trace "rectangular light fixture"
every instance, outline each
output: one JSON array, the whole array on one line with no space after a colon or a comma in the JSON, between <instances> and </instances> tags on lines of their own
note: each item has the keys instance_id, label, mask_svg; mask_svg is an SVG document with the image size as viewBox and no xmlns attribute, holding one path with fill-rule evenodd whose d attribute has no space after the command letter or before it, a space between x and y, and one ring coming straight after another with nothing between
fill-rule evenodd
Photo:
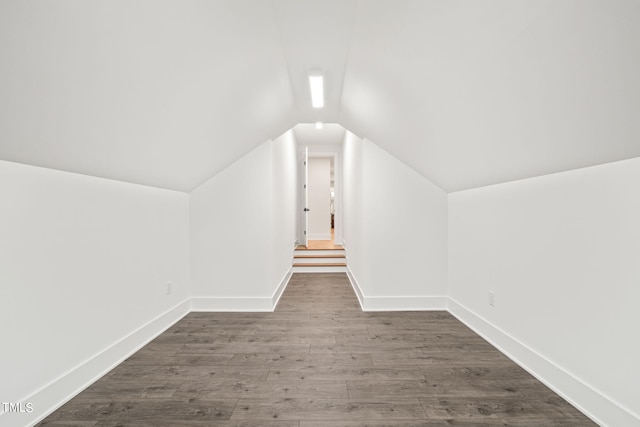
<instances>
[{"instance_id":1,"label":"rectangular light fixture","mask_svg":"<svg viewBox=\"0 0 640 427\"><path fill-rule=\"evenodd\" d=\"M324 88L323 75L319 72L309 72L309 82L311 91L311 95L312 103L313 108L324 108Z\"/></svg>"}]
</instances>

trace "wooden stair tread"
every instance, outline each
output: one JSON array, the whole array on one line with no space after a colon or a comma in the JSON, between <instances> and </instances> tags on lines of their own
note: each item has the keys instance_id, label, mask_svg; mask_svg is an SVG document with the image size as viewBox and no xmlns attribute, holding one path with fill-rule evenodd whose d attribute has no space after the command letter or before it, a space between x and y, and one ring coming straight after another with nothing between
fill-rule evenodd
<instances>
[{"instance_id":1,"label":"wooden stair tread","mask_svg":"<svg viewBox=\"0 0 640 427\"><path fill-rule=\"evenodd\" d=\"M293 267L346 267L347 263L295 263L294 262Z\"/></svg>"},{"instance_id":2,"label":"wooden stair tread","mask_svg":"<svg viewBox=\"0 0 640 427\"><path fill-rule=\"evenodd\" d=\"M334 245L334 248L307 248L306 246L300 245L298 246L297 246L295 250L302 251L319 251L340 250L344 250L344 247L340 245Z\"/></svg>"},{"instance_id":3,"label":"wooden stair tread","mask_svg":"<svg viewBox=\"0 0 640 427\"><path fill-rule=\"evenodd\" d=\"M323 258L345 258L347 257L343 254L338 254L334 255L294 255L294 259L304 259Z\"/></svg>"}]
</instances>

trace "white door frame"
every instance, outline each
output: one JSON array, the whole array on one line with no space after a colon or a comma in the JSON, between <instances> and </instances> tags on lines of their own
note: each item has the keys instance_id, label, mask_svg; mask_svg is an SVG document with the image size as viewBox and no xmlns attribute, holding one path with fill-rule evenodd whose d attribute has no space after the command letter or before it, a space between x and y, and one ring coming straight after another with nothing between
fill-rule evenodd
<instances>
[{"instance_id":1,"label":"white door frame","mask_svg":"<svg viewBox=\"0 0 640 427\"><path fill-rule=\"evenodd\" d=\"M303 166L304 173L303 180L303 235L303 243L302 243L305 247L308 246L309 214L309 189L308 187L309 183L308 174L309 168L309 164L308 147L305 147Z\"/></svg>"},{"instance_id":2,"label":"white door frame","mask_svg":"<svg viewBox=\"0 0 640 427\"><path fill-rule=\"evenodd\" d=\"M328 158L333 159L334 169L334 189L335 193L334 200L334 208L335 212L334 219L334 244L341 245L343 244L342 226L342 168L340 150L342 146L337 147L336 151L326 151L326 145L322 151L313 151L313 146L308 152L308 158Z\"/></svg>"}]
</instances>

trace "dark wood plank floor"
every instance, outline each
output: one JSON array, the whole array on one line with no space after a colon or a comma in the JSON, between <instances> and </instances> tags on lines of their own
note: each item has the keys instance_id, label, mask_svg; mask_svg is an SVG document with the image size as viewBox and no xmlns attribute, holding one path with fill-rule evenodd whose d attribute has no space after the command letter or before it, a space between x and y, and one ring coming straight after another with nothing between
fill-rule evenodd
<instances>
[{"instance_id":1,"label":"dark wood plank floor","mask_svg":"<svg viewBox=\"0 0 640 427\"><path fill-rule=\"evenodd\" d=\"M345 274L331 274L295 274L274 313L192 313L50 416L39 425L115 427L120 426L294 426L298 427L465 426L594 426L590 420L512 362L446 312L396 312L362 313Z\"/></svg>"}]
</instances>

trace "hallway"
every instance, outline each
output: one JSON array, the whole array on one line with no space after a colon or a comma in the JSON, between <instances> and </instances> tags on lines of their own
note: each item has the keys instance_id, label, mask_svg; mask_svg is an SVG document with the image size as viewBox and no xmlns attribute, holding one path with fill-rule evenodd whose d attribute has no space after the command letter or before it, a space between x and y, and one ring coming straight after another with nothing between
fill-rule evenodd
<instances>
[{"instance_id":1,"label":"hallway","mask_svg":"<svg viewBox=\"0 0 640 427\"><path fill-rule=\"evenodd\" d=\"M294 274L274 313L191 313L49 417L39 425L126 426L324 426L437 426L454 425L477 426L513 425L518 426L588 426L592 422L504 356L446 312L362 312L345 274Z\"/></svg>"}]
</instances>

